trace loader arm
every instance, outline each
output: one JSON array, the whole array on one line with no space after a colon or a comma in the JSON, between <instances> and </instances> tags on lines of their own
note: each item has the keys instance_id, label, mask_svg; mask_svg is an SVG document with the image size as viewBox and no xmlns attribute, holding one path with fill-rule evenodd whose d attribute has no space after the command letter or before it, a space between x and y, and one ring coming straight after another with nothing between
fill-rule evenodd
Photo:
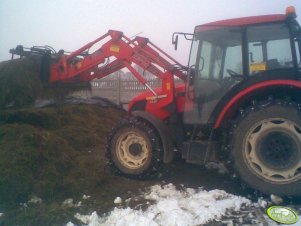
<instances>
[{"instance_id":1,"label":"loader arm","mask_svg":"<svg viewBox=\"0 0 301 226\"><path fill-rule=\"evenodd\" d=\"M134 39L130 39L124 35L119 31L109 30L108 33L68 55L62 55L57 63L52 64L51 71L50 82L61 81L69 81L75 78L82 80L89 81L96 78L102 78L125 67L128 68L141 83L145 84L146 82L139 73L133 71L132 64L133 62L145 70L150 72L156 76L163 80L167 77L163 72L168 71L173 75L175 75L185 81L186 76L183 72L184 67L179 63L152 43L147 38L137 37ZM100 45L102 46L90 54L86 54L87 51L95 45Z\"/></svg>"},{"instance_id":2,"label":"loader arm","mask_svg":"<svg viewBox=\"0 0 301 226\"><path fill-rule=\"evenodd\" d=\"M27 56L31 54L40 55L43 57L48 54L49 55L50 67L48 78L48 83L68 83L84 81L89 81L102 78L126 67L134 76L137 80L148 88L151 92L144 98L149 102L157 103L149 108L154 112L156 116L162 119L170 115L159 111L174 101L174 75L186 82L186 68L146 38L138 37L131 39L125 36L122 32L114 30L110 30L105 34L75 51L68 54L62 50L57 53L49 48L32 47L26 51L20 46L9 51L14 55ZM160 89L152 89L147 83L144 77L134 68L133 64L139 65L143 70L151 73L163 81ZM92 48L93 52L89 53Z\"/></svg>"}]
</instances>

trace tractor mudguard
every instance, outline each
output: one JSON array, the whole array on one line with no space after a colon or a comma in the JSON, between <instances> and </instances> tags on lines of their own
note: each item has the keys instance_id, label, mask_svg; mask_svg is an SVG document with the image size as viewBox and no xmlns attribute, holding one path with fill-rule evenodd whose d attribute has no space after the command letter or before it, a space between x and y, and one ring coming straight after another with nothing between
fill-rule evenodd
<instances>
[{"instance_id":1,"label":"tractor mudguard","mask_svg":"<svg viewBox=\"0 0 301 226\"><path fill-rule=\"evenodd\" d=\"M286 87L290 89L296 88L294 89L300 90L301 88L301 82L299 81L283 79L276 79L274 80L268 80L256 83L249 86L243 89L242 89L233 96L223 107L217 117L215 121L214 127L215 129L219 128L223 121L230 117L235 112L233 111L237 109L237 106L239 106L248 98L252 97L253 94L257 94L263 91L264 90L280 87Z\"/></svg>"},{"instance_id":2,"label":"tractor mudguard","mask_svg":"<svg viewBox=\"0 0 301 226\"><path fill-rule=\"evenodd\" d=\"M171 141L170 132L165 124L159 119L147 112L143 111L135 111L131 112L131 114L136 117L139 117L147 121L152 125L154 126L154 127L157 131L161 139L164 152L163 158L163 162L165 163L169 163L172 162L174 155L174 153L171 146Z\"/></svg>"}]
</instances>

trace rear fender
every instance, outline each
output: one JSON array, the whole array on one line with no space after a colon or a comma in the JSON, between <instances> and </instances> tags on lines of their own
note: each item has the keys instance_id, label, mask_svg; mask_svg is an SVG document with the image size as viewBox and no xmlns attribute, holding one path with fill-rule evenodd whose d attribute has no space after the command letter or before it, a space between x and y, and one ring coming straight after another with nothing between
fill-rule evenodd
<instances>
[{"instance_id":1,"label":"rear fender","mask_svg":"<svg viewBox=\"0 0 301 226\"><path fill-rule=\"evenodd\" d=\"M301 83L300 81L290 80L270 80L268 81L267 81L255 84L241 91L231 98L223 108L219 114L215 121L214 128L216 129L220 127L223 122L233 115L234 111L239 108L244 101L249 98L261 92L270 88L285 87L299 89L301 92Z\"/></svg>"}]
</instances>

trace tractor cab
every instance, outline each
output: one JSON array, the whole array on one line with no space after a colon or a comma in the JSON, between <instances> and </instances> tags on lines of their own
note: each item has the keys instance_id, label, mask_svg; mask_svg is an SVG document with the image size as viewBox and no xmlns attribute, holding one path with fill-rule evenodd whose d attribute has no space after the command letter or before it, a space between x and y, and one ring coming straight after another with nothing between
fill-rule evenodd
<instances>
[{"instance_id":1,"label":"tractor cab","mask_svg":"<svg viewBox=\"0 0 301 226\"><path fill-rule=\"evenodd\" d=\"M274 15L250 17L220 21L198 26L195 28L190 55L189 63L188 80L184 119L184 124L204 124L213 123L225 104L236 94L250 85L258 82L275 78L295 79L299 79L300 73L301 37L301 30L299 25L295 19L296 15L293 7L288 7L286 15Z\"/></svg>"}]
</instances>

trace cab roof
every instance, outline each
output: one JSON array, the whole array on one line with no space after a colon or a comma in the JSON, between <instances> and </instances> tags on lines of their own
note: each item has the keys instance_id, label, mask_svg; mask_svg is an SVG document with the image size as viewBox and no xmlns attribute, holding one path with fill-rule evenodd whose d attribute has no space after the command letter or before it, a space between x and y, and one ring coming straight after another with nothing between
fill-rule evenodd
<instances>
[{"instance_id":1,"label":"cab roof","mask_svg":"<svg viewBox=\"0 0 301 226\"><path fill-rule=\"evenodd\" d=\"M275 22L279 22L284 21L287 19L287 15L283 14L273 14L275 15L270 15L256 16L246 17L231 19L223 20L207 23L202 25L196 26L195 31L198 32L208 30L210 30L209 26L210 27L219 27L238 26L244 26L257 24Z\"/></svg>"}]
</instances>

